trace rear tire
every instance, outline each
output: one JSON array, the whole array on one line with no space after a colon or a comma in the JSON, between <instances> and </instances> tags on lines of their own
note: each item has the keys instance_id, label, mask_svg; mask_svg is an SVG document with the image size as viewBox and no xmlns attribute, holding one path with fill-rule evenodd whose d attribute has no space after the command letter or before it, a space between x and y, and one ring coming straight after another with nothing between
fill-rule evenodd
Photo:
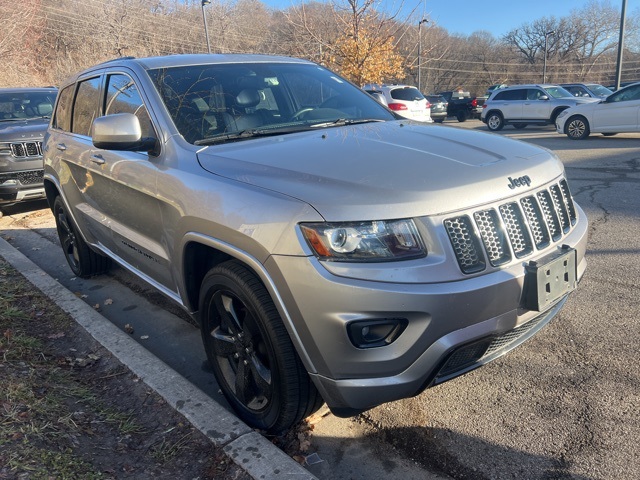
<instances>
[{"instance_id":1,"label":"rear tire","mask_svg":"<svg viewBox=\"0 0 640 480\"><path fill-rule=\"evenodd\" d=\"M458 112L456 115L458 122L465 122L468 118L466 113L462 112Z\"/></svg>"},{"instance_id":2,"label":"rear tire","mask_svg":"<svg viewBox=\"0 0 640 480\"><path fill-rule=\"evenodd\" d=\"M64 203L61 197L57 196L54 202L53 209L53 213L60 242L67 261L74 274L79 277L86 278L106 272L110 265L110 259L90 249L80 234L67 211Z\"/></svg>"},{"instance_id":3,"label":"rear tire","mask_svg":"<svg viewBox=\"0 0 640 480\"><path fill-rule=\"evenodd\" d=\"M201 320L202 336L207 356L222 392L243 421L252 426L274 435L288 429L319 409L324 403L298 356L277 310L267 290L257 277L243 265L235 261L228 261L211 269L204 279L200 291L199 315Z\"/></svg>"},{"instance_id":4,"label":"rear tire","mask_svg":"<svg viewBox=\"0 0 640 480\"><path fill-rule=\"evenodd\" d=\"M565 132L570 139L575 140L581 140L586 138L590 135L590 130L588 122L586 118L580 115L576 115L568 119L565 125Z\"/></svg>"},{"instance_id":5,"label":"rear tire","mask_svg":"<svg viewBox=\"0 0 640 480\"><path fill-rule=\"evenodd\" d=\"M487 116L486 121L487 126L489 130L493 131L497 131L501 130L504 126L504 120L501 114L497 112L492 112Z\"/></svg>"}]
</instances>

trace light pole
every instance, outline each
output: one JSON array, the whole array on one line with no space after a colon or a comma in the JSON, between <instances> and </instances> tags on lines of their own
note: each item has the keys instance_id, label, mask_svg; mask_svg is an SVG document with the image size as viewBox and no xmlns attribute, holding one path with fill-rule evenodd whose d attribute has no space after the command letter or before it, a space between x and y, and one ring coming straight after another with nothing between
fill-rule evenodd
<instances>
[{"instance_id":1,"label":"light pole","mask_svg":"<svg viewBox=\"0 0 640 480\"><path fill-rule=\"evenodd\" d=\"M549 35L551 35L555 33L555 31L549 31L545 33L544 52L543 73L543 84L546 83L546 78L547 58L547 51L548 39Z\"/></svg>"},{"instance_id":2,"label":"light pole","mask_svg":"<svg viewBox=\"0 0 640 480\"><path fill-rule=\"evenodd\" d=\"M421 25L424 23L428 23L428 19L422 18L418 23L418 32L419 36L418 49L418 89L421 93L422 92L421 87Z\"/></svg>"},{"instance_id":3,"label":"light pole","mask_svg":"<svg viewBox=\"0 0 640 480\"><path fill-rule=\"evenodd\" d=\"M201 2L203 18L205 33L207 45L208 53L211 54L211 49L208 31L207 20L206 22L205 8L204 10L205 5L208 5L212 2L209 0L202 0Z\"/></svg>"}]
</instances>

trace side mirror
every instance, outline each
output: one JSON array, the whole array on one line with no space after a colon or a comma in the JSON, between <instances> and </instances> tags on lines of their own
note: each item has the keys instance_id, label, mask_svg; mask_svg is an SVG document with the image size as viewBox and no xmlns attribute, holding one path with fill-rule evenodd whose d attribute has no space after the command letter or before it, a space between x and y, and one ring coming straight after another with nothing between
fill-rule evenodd
<instances>
[{"instance_id":1,"label":"side mirror","mask_svg":"<svg viewBox=\"0 0 640 480\"><path fill-rule=\"evenodd\" d=\"M549 97L546 95L541 95L538 99L540 100L544 100L545 101L549 100Z\"/></svg>"},{"instance_id":2,"label":"side mirror","mask_svg":"<svg viewBox=\"0 0 640 480\"><path fill-rule=\"evenodd\" d=\"M108 150L137 151L150 151L155 148L157 140L154 138L143 138L139 120L134 114L128 113L121 113L100 117L94 120L92 127L92 140L95 147Z\"/></svg>"}]
</instances>

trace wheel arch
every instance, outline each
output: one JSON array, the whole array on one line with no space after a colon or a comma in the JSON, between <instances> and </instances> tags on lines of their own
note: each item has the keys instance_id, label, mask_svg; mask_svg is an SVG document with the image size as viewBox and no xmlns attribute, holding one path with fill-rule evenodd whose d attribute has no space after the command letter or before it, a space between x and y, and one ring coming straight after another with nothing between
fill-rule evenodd
<instances>
[{"instance_id":1,"label":"wheel arch","mask_svg":"<svg viewBox=\"0 0 640 480\"><path fill-rule=\"evenodd\" d=\"M556 120L558 115L563 111L568 109L570 107L566 106L559 106L554 109L550 118L550 122L554 124Z\"/></svg>"},{"instance_id":2,"label":"wheel arch","mask_svg":"<svg viewBox=\"0 0 640 480\"><path fill-rule=\"evenodd\" d=\"M286 329L302 362L309 373L315 373L317 370L307 352L300 337L295 329L293 320L272 277L261 262L249 253L221 240L195 232L191 232L186 234L183 240L182 257L182 276L184 288L184 296L187 308L193 313L197 313L200 299L200 288L207 273L216 266L227 261L233 260L241 264L254 274L259 281L264 285L279 313ZM200 316L194 315L198 320Z\"/></svg>"}]
</instances>

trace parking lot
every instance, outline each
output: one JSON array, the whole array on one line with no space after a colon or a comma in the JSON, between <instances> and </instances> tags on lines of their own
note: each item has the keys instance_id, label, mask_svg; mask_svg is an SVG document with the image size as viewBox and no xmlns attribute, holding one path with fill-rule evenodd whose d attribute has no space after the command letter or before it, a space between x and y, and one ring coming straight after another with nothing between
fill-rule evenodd
<instances>
[{"instance_id":1,"label":"parking lot","mask_svg":"<svg viewBox=\"0 0 640 480\"><path fill-rule=\"evenodd\" d=\"M573 196L589 216L590 230L587 273L559 316L529 342L491 364L412 398L380 406L353 419L340 419L327 415L315 425L310 449L320 461L307 468L319 478L333 479L384 478L462 478L481 479L516 478L637 479L640 475L640 415L640 367L637 362L640 340L638 286L640 275L640 213L640 135L623 134L606 138L596 134L584 141L572 141L548 127L528 127L520 131L508 126L496 134L537 144L555 152L565 164ZM42 268L74 291L86 293L88 302L102 302L111 283L127 286L129 278L123 271L94 281L73 281L60 251L45 250L56 238L53 220L43 204L38 204L36 210L14 209L0 220L0 233ZM156 311L150 316L148 310L135 319L138 331L152 332L145 344L203 389L222 401L210 373L201 369L203 357L197 331L177 317L164 318ZM463 123L448 121L433 128L461 128L488 131L482 122L471 120ZM135 293L145 295L152 310L165 301L144 288L135 288ZM131 322L137 308L121 313L114 323Z\"/></svg>"}]
</instances>

